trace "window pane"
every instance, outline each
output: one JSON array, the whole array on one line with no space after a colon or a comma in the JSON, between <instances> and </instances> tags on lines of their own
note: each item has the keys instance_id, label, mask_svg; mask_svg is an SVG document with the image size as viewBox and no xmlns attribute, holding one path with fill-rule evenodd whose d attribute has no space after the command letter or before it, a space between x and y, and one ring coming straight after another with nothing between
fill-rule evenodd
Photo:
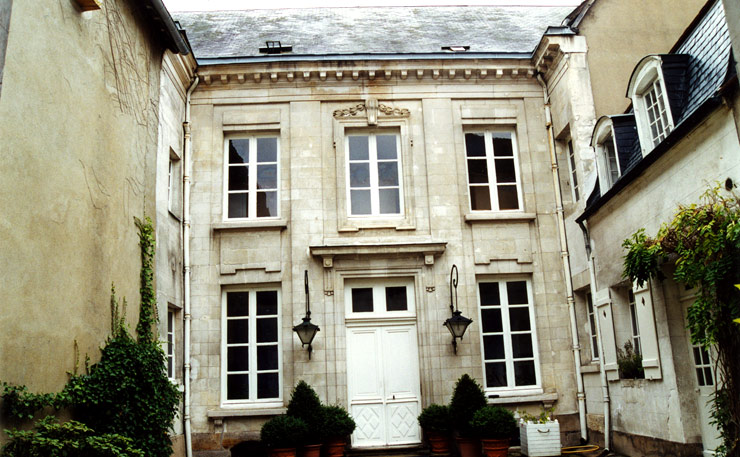
<instances>
[{"instance_id":1,"label":"window pane","mask_svg":"<svg viewBox=\"0 0 740 457\"><path fill-rule=\"evenodd\" d=\"M349 156L350 160L369 160L368 145L368 136L348 136L349 148Z\"/></svg>"},{"instance_id":2,"label":"window pane","mask_svg":"<svg viewBox=\"0 0 740 457\"><path fill-rule=\"evenodd\" d=\"M512 336L512 350L514 359L521 358L526 358L533 357L533 350L532 339L531 334L516 334Z\"/></svg>"},{"instance_id":3,"label":"window pane","mask_svg":"<svg viewBox=\"0 0 740 457\"><path fill-rule=\"evenodd\" d=\"M379 186L398 186L399 181L398 178L398 164L395 160L391 162L378 162L378 182Z\"/></svg>"},{"instance_id":4,"label":"window pane","mask_svg":"<svg viewBox=\"0 0 740 457\"><path fill-rule=\"evenodd\" d=\"M257 138L257 161L262 163L263 162L277 162L277 138Z\"/></svg>"},{"instance_id":5,"label":"window pane","mask_svg":"<svg viewBox=\"0 0 740 457\"><path fill-rule=\"evenodd\" d=\"M277 217L278 213L277 209L278 203L276 190L271 192L257 192L257 217Z\"/></svg>"},{"instance_id":6,"label":"window pane","mask_svg":"<svg viewBox=\"0 0 740 457\"><path fill-rule=\"evenodd\" d=\"M536 383L535 370L534 361L521 361L519 362L514 362L514 369L515 385L518 386L535 385Z\"/></svg>"},{"instance_id":7,"label":"window pane","mask_svg":"<svg viewBox=\"0 0 740 457\"><path fill-rule=\"evenodd\" d=\"M485 363L486 377L486 387L499 387L507 385L506 372L506 367L504 362L496 362L492 363Z\"/></svg>"},{"instance_id":8,"label":"window pane","mask_svg":"<svg viewBox=\"0 0 740 457\"><path fill-rule=\"evenodd\" d=\"M504 185L498 187L499 210L512 210L519 209L517 189L515 185Z\"/></svg>"},{"instance_id":9,"label":"window pane","mask_svg":"<svg viewBox=\"0 0 740 457\"><path fill-rule=\"evenodd\" d=\"M502 332L503 330L501 315L501 310L498 308L481 308L482 331L485 333L496 332Z\"/></svg>"},{"instance_id":10,"label":"window pane","mask_svg":"<svg viewBox=\"0 0 740 457\"><path fill-rule=\"evenodd\" d=\"M509 314L511 331L524 331L531 330L530 322L529 317L529 307L518 307L509 309Z\"/></svg>"},{"instance_id":11,"label":"window pane","mask_svg":"<svg viewBox=\"0 0 740 457\"><path fill-rule=\"evenodd\" d=\"M230 166L228 172L229 172L228 185L228 190L248 190L248 166Z\"/></svg>"},{"instance_id":12,"label":"window pane","mask_svg":"<svg viewBox=\"0 0 740 457\"><path fill-rule=\"evenodd\" d=\"M495 159L496 179L498 183L516 183L516 175L514 161L513 159Z\"/></svg>"},{"instance_id":13,"label":"window pane","mask_svg":"<svg viewBox=\"0 0 740 457\"><path fill-rule=\"evenodd\" d=\"M704 370L704 374L706 385L713 385L713 378L712 374L711 369L710 367L705 367Z\"/></svg>"},{"instance_id":14,"label":"window pane","mask_svg":"<svg viewBox=\"0 0 740 457\"><path fill-rule=\"evenodd\" d=\"M473 133L466 133L465 135L466 153L468 157L485 157L485 143L483 134Z\"/></svg>"},{"instance_id":15,"label":"window pane","mask_svg":"<svg viewBox=\"0 0 740 457\"><path fill-rule=\"evenodd\" d=\"M406 311L408 308L407 304L407 300L406 287L402 286L396 287L385 287L386 305L386 311Z\"/></svg>"},{"instance_id":16,"label":"window pane","mask_svg":"<svg viewBox=\"0 0 740 457\"><path fill-rule=\"evenodd\" d=\"M370 167L369 163L350 163L350 188L363 187L370 187L370 179L369 175L370 171Z\"/></svg>"},{"instance_id":17,"label":"window pane","mask_svg":"<svg viewBox=\"0 0 740 457\"><path fill-rule=\"evenodd\" d=\"M379 212L382 214L400 214L400 206L399 189L379 189Z\"/></svg>"},{"instance_id":18,"label":"window pane","mask_svg":"<svg viewBox=\"0 0 740 457\"><path fill-rule=\"evenodd\" d=\"M356 313L361 312L373 312L373 297L372 288L352 288L352 311Z\"/></svg>"},{"instance_id":19,"label":"window pane","mask_svg":"<svg viewBox=\"0 0 740 457\"><path fill-rule=\"evenodd\" d=\"M494 157L513 156L513 150L512 146L511 133L507 132L492 132L493 141Z\"/></svg>"},{"instance_id":20,"label":"window pane","mask_svg":"<svg viewBox=\"0 0 740 457\"><path fill-rule=\"evenodd\" d=\"M276 342L278 339L278 333L277 318L258 318L256 327L257 335L257 342Z\"/></svg>"},{"instance_id":21,"label":"window pane","mask_svg":"<svg viewBox=\"0 0 740 457\"><path fill-rule=\"evenodd\" d=\"M278 356L277 345L271 345L267 346L257 346L257 370L274 370L278 369Z\"/></svg>"},{"instance_id":22,"label":"window pane","mask_svg":"<svg viewBox=\"0 0 740 457\"><path fill-rule=\"evenodd\" d=\"M397 137L394 135L376 135L377 152L377 156L378 160L395 159L397 158Z\"/></svg>"},{"instance_id":23,"label":"window pane","mask_svg":"<svg viewBox=\"0 0 740 457\"><path fill-rule=\"evenodd\" d=\"M227 353L227 371L249 371L249 348L246 346L239 346L237 347L229 347Z\"/></svg>"},{"instance_id":24,"label":"window pane","mask_svg":"<svg viewBox=\"0 0 740 457\"><path fill-rule=\"evenodd\" d=\"M500 306L499 283L479 283L479 291L481 303L481 306Z\"/></svg>"},{"instance_id":25,"label":"window pane","mask_svg":"<svg viewBox=\"0 0 740 457\"><path fill-rule=\"evenodd\" d=\"M511 281L506 283L507 287L508 302L510 305L517 304L528 304L527 285L526 281Z\"/></svg>"},{"instance_id":26,"label":"window pane","mask_svg":"<svg viewBox=\"0 0 740 457\"><path fill-rule=\"evenodd\" d=\"M271 315L278 315L278 301L277 299L278 295L277 291L273 290L274 291L260 291L256 292L256 313L258 316Z\"/></svg>"},{"instance_id":27,"label":"window pane","mask_svg":"<svg viewBox=\"0 0 740 457\"><path fill-rule=\"evenodd\" d=\"M702 356L702 360L703 364L707 365L710 364L709 352L706 349L700 348Z\"/></svg>"},{"instance_id":28,"label":"window pane","mask_svg":"<svg viewBox=\"0 0 740 457\"><path fill-rule=\"evenodd\" d=\"M167 373L168 377L172 378L174 374L173 371L173 361L171 356L168 356L167 359Z\"/></svg>"},{"instance_id":29,"label":"window pane","mask_svg":"<svg viewBox=\"0 0 740 457\"><path fill-rule=\"evenodd\" d=\"M702 368L696 368L697 380L699 386L703 386L707 385L705 382Z\"/></svg>"},{"instance_id":30,"label":"window pane","mask_svg":"<svg viewBox=\"0 0 740 457\"><path fill-rule=\"evenodd\" d=\"M245 399L249 399L249 375L245 374L241 374L237 375L227 375L227 398L231 400Z\"/></svg>"},{"instance_id":31,"label":"window pane","mask_svg":"<svg viewBox=\"0 0 740 457\"><path fill-rule=\"evenodd\" d=\"M484 360L496 360L505 358L503 335L487 335L483 337L484 349Z\"/></svg>"},{"instance_id":32,"label":"window pane","mask_svg":"<svg viewBox=\"0 0 740 457\"><path fill-rule=\"evenodd\" d=\"M229 164L244 163L248 163L249 159L249 139L236 139L234 140L229 140Z\"/></svg>"},{"instance_id":33,"label":"window pane","mask_svg":"<svg viewBox=\"0 0 740 457\"><path fill-rule=\"evenodd\" d=\"M228 199L228 218L239 218L248 217L247 204L247 199L248 193L239 193L235 194L229 194Z\"/></svg>"},{"instance_id":34,"label":"window pane","mask_svg":"<svg viewBox=\"0 0 740 457\"><path fill-rule=\"evenodd\" d=\"M269 190L277 188L277 165L257 165L257 189L262 189Z\"/></svg>"},{"instance_id":35,"label":"window pane","mask_svg":"<svg viewBox=\"0 0 740 457\"><path fill-rule=\"evenodd\" d=\"M227 292L227 317L244 316L249 316L249 292Z\"/></svg>"},{"instance_id":36,"label":"window pane","mask_svg":"<svg viewBox=\"0 0 740 457\"><path fill-rule=\"evenodd\" d=\"M227 320L227 344L242 343L249 343L248 326L248 319L237 319L233 320Z\"/></svg>"},{"instance_id":37,"label":"window pane","mask_svg":"<svg viewBox=\"0 0 740 457\"><path fill-rule=\"evenodd\" d=\"M350 190L351 204L351 214L356 215L366 215L371 213L371 209L370 190Z\"/></svg>"},{"instance_id":38,"label":"window pane","mask_svg":"<svg viewBox=\"0 0 740 457\"><path fill-rule=\"evenodd\" d=\"M468 159L468 171L469 183L475 184L476 183L487 183L490 181L488 179L487 162L485 159Z\"/></svg>"},{"instance_id":39,"label":"window pane","mask_svg":"<svg viewBox=\"0 0 740 457\"><path fill-rule=\"evenodd\" d=\"M489 190L489 186L470 186L471 204L471 210L491 210L491 203Z\"/></svg>"},{"instance_id":40,"label":"window pane","mask_svg":"<svg viewBox=\"0 0 740 457\"><path fill-rule=\"evenodd\" d=\"M257 379L257 396L259 399L268 398L279 398L279 377L278 373L259 373Z\"/></svg>"}]
</instances>

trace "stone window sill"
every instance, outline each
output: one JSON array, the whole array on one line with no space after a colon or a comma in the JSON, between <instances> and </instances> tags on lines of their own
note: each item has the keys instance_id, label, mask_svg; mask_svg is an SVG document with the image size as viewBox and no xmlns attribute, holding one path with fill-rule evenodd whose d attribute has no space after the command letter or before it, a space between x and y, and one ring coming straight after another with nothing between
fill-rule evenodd
<instances>
[{"instance_id":1,"label":"stone window sill","mask_svg":"<svg viewBox=\"0 0 740 457\"><path fill-rule=\"evenodd\" d=\"M476 212L474 213L468 213L464 215L466 223L469 223L499 221L533 221L537 218L535 213L519 212Z\"/></svg>"},{"instance_id":2,"label":"stone window sill","mask_svg":"<svg viewBox=\"0 0 740 457\"><path fill-rule=\"evenodd\" d=\"M268 230L273 229L282 230L287 228L287 219L271 219L269 220L237 221L233 221L214 223L212 227L214 231L231 230Z\"/></svg>"},{"instance_id":3,"label":"stone window sill","mask_svg":"<svg viewBox=\"0 0 740 457\"><path fill-rule=\"evenodd\" d=\"M600 366L598 362L593 362L589 364L581 366L581 373L599 373L600 371Z\"/></svg>"},{"instance_id":4,"label":"stone window sill","mask_svg":"<svg viewBox=\"0 0 740 457\"><path fill-rule=\"evenodd\" d=\"M236 408L232 409L228 408L221 408L207 411L207 415L209 419L220 419L232 417L264 417L281 415L287 413L287 408L283 407L274 407L272 408Z\"/></svg>"},{"instance_id":5,"label":"stone window sill","mask_svg":"<svg viewBox=\"0 0 740 457\"><path fill-rule=\"evenodd\" d=\"M536 403L540 402L548 404L552 404L558 400L558 393L540 393L536 394L515 396L502 396L495 398L490 398L490 395L496 395L494 394L487 394L489 404L506 405L510 404L531 403Z\"/></svg>"}]
</instances>

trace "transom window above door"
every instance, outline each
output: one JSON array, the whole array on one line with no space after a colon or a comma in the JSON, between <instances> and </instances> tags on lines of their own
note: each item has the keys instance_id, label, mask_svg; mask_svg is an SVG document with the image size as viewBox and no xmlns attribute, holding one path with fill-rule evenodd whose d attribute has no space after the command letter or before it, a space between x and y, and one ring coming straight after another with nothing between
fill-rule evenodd
<instances>
[{"instance_id":1,"label":"transom window above door","mask_svg":"<svg viewBox=\"0 0 740 457\"><path fill-rule=\"evenodd\" d=\"M360 134L348 134L346 140L347 168L346 172L347 180L347 196L349 216L388 216L401 215L403 211L403 197L401 160L399 135L394 133Z\"/></svg>"},{"instance_id":2,"label":"transom window above door","mask_svg":"<svg viewBox=\"0 0 740 457\"><path fill-rule=\"evenodd\" d=\"M465 138L467 172L470 200L470 207L472 211L503 211L522 210L522 199L521 184L519 178L519 166L515 135L513 131L497 131L465 132Z\"/></svg>"},{"instance_id":3,"label":"transom window above door","mask_svg":"<svg viewBox=\"0 0 740 457\"><path fill-rule=\"evenodd\" d=\"M415 315L414 293L413 282L412 278L380 278L376 279L347 280L345 284L345 292L346 314L347 318L377 318L410 317Z\"/></svg>"},{"instance_id":4,"label":"transom window above door","mask_svg":"<svg viewBox=\"0 0 740 457\"><path fill-rule=\"evenodd\" d=\"M224 204L225 208L225 219L242 219L275 218L279 216L279 142L277 137L247 137L243 138L231 138L226 141L225 192Z\"/></svg>"}]
</instances>

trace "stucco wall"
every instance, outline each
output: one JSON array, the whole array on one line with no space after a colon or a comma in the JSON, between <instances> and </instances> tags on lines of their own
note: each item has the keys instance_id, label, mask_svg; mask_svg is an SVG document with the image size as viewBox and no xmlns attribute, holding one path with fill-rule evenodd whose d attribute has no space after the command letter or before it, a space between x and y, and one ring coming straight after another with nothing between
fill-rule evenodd
<instances>
[{"instance_id":1,"label":"stucco wall","mask_svg":"<svg viewBox=\"0 0 740 457\"><path fill-rule=\"evenodd\" d=\"M105 1L102 10L82 13L69 1L14 1L11 18L0 105L0 174L4 184L0 199L0 245L0 275L2 282L0 289L0 380L27 385L31 391L54 391L61 388L75 365L74 344L78 343L81 367L87 353L94 362L99 356L99 348L110 333L110 287L115 283L118 296L128 298L128 320L134 327L138 316L140 255L134 217L155 216L154 169L157 140L157 108L159 92L160 49L151 44L153 38L142 18L124 1Z\"/></svg>"}]
</instances>

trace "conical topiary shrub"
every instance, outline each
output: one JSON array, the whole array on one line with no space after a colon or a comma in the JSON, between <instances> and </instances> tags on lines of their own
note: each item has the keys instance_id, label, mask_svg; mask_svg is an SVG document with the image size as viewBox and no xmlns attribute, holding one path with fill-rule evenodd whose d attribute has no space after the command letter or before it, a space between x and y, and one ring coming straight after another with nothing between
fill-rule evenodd
<instances>
[{"instance_id":1,"label":"conical topiary shrub","mask_svg":"<svg viewBox=\"0 0 740 457\"><path fill-rule=\"evenodd\" d=\"M476 411L486 406L487 402L485 395L480 385L472 378L467 373L460 377L456 383L450 405L450 418L460 436L467 437L473 436L473 431L470 423Z\"/></svg>"},{"instance_id":2,"label":"conical topiary shrub","mask_svg":"<svg viewBox=\"0 0 740 457\"><path fill-rule=\"evenodd\" d=\"M300 419L308 426L308 436L309 444L320 444L323 439L324 409L318 396L314 389L304 381L302 379L296 386L293 391L287 409L287 415L293 417Z\"/></svg>"}]
</instances>

